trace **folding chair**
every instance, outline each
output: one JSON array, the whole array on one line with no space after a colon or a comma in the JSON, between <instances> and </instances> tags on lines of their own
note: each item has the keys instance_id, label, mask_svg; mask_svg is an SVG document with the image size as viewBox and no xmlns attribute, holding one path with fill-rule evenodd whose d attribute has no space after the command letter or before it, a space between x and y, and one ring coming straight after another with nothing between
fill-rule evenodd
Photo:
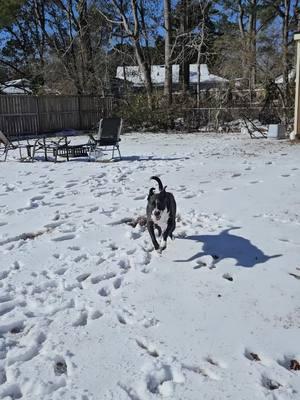
<instances>
[{"instance_id":1,"label":"folding chair","mask_svg":"<svg viewBox=\"0 0 300 400\"><path fill-rule=\"evenodd\" d=\"M115 118L104 118L100 120L98 132L95 139L91 134L90 139L91 139L90 144L90 153L95 152L100 148L103 147L107 150L112 150L112 159L114 159L114 154L117 149L119 156L120 161L122 159L119 146L120 138L123 122L122 118L117 117Z\"/></svg>"},{"instance_id":2,"label":"folding chair","mask_svg":"<svg viewBox=\"0 0 300 400\"><path fill-rule=\"evenodd\" d=\"M31 152L31 148L34 146L28 142L30 141L27 140L27 144L23 144L18 140L13 140L17 143L13 143L1 130L0 132L0 146L2 143L3 147L2 151L3 150L1 155L4 155L4 161L6 161L8 154L9 150L19 150L20 158L21 159L23 159L22 153L22 149L26 149L27 151L27 158L32 158Z\"/></svg>"}]
</instances>

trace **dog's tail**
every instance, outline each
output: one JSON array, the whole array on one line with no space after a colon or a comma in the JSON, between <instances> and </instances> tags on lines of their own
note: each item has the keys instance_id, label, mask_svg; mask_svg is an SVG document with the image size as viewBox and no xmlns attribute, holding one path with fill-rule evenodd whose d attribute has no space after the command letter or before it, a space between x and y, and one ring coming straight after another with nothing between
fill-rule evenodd
<instances>
[{"instance_id":1,"label":"dog's tail","mask_svg":"<svg viewBox=\"0 0 300 400\"><path fill-rule=\"evenodd\" d=\"M154 180L158 183L159 187L159 190L162 191L164 190L163 184L162 183L160 179L161 178L159 178L156 176L151 176L153 177L149 178Z\"/></svg>"}]
</instances>

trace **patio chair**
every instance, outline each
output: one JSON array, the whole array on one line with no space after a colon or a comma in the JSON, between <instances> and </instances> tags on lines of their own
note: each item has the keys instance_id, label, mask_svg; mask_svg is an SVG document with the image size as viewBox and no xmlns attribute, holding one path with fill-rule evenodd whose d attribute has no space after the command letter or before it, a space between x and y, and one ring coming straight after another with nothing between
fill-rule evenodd
<instances>
[{"instance_id":1,"label":"patio chair","mask_svg":"<svg viewBox=\"0 0 300 400\"><path fill-rule=\"evenodd\" d=\"M114 118L104 118L100 120L97 136L95 139L91 134L90 139L90 149L91 149L90 153L95 152L100 148L103 147L107 150L112 151L112 159L114 159L114 154L117 149L119 156L120 161L122 159L119 146L120 138L123 122L122 118L116 117Z\"/></svg>"},{"instance_id":2,"label":"patio chair","mask_svg":"<svg viewBox=\"0 0 300 400\"><path fill-rule=\"evenodd\" d=\"M19 149L20 159L24 159L22 155L22 149L26 149L27 153L27 157L26 158L32 159L31 148L34 146L28 142L30 141L26 139L23 139L27 141L23 145L21 142L21 137L20 139L10 140L1 130L0 133L0 145L3 145L2 152L0 155L4 155L4 161L6 161L8 154L9 151Z\"/></svg>"}]
</instances>

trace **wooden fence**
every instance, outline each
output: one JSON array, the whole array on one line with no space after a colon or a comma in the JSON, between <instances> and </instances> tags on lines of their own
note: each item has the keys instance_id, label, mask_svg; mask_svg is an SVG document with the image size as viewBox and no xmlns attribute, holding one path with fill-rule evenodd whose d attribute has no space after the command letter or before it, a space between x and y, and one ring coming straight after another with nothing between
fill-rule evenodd
<instances>
[{"instance_id":1,"label":"wooden fence","mask_svg":"<svg viewBox=\"0 0 300 400\"><path fill-rule=\"evenodd\" d=\"M111 115L113 106L113 99L109 97L107 98L87 96L38 96L16 95L0 95L0 130L9 136L35 135L41 133L58 131L63 129L86 130L94 129L101 118Z\"/></svg>"}]
</instances>

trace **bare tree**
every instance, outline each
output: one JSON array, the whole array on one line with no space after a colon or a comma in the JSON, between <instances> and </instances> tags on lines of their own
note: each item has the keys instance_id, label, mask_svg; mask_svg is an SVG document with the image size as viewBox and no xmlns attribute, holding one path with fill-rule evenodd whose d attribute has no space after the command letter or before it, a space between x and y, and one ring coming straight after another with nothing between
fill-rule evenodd
<instances>
[{"instance_id":1,"label":"bare tree","mask_svg":"<svg viewBox=\"0 0 300 400\"><path fill-rule=\"evenodd\" d=\"M186 40L189 28L189 8L190 0L181 0L180 7L180 24L179 33L181 37L181 43L182 41L180 68L179 75L183 93L187 92L189 88L189 59L186 44Z\"/></svg>"},{"instance_id":2,"label":"bare tree","mask_svg":"<svg viewBox=\"0 0 300 400\"><path fill-rule=\"evenodd\" d=\"M102 85L101 79L96 72L95 63L95 48L99 53L101 50L102 34L104 30L108 31L103 19L99 19L99 15L96 16L94 11L95 7L94 2L89 2L86 0L57 0L54 2L46 2L43 0L29 0L34 2L35 17L52 57L61 64L64 74L68 80L72 82L78 94L92 94L99 93L99 89ZM92 36L91 29L98 32Z\"/></svg>"},{"instance_id":3,"label":"bare tree","mask_svg":"<svg viewBox=\"0 0 300 400\"><path fill-rule=\"evenodd\" d=\"M186 46L191 53L196 53L197 61L196 60L197 68L197 107L200 107L201 95L201 64L204 59L206 63L209 55L208 43L210 34L207 24L207 18L212 4L212 0L198 0L198 19L199 21L196 27L194 27L193 32L189 32L189 40Z\"/></svg>"},{"instance_id":4,"label":"bare tree","mask_svg":"<svg viewBox=\"0 0 300 400\"><path fill-rule=\"evenodd\" d=\"M164 95L166 96L169 106L172 102L172 76L171 53L171 28L172 30L171 23L171 0L164 0L164 14L165 38L165 72L164 91Z\"/></svg>"},{"instance_id":5,"label":"bare tree","mask_svg":"<svg viewBox=\"0 0 300 400\"><path fill-rule=\"evenodd\" d=\"M152 92L153 90L151 78L151 65L147 62L147 58L144 53L141 42L142 40L142 35L143 27L145 30L145 19L144 14L145 10L142 4L137 0L110 0L107 4L108 8L106 12L102 9L97 9L111 24L119 27L124 31L134 48L135 56L144 81L149 107L152 108Z\"/></svg>"}]
</instances>

